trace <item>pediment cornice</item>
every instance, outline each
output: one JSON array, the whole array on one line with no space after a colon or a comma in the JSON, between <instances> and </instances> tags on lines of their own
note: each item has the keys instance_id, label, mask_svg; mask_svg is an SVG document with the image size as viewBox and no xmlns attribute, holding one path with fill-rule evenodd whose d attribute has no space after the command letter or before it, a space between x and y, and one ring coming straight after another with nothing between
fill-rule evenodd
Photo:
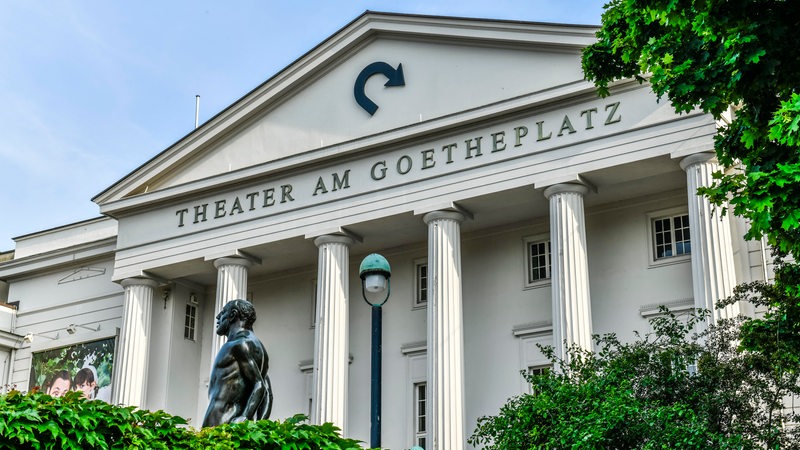
<instances>
[{"instance_id":1,"label":"pediment cornice","mask_svg":"<svg viewBox=\"0 0 800 450\"><path fill-rule=\"evenodd\" d=\"M377 13L368 11L224 110L107 189L93 198L103 213L111 215L149 201L159 202L175 196L182 196L214 186L231 185L272 172L286 170L314 161L340 156L359 148L401 140L443 128L459 120L470 120L470 116L484 116L493 109L504 113L521 104L528 104L548 94L534 93L524 99L514 99L471 111L385 132L275 160L263 164L176 186L163 187L163 180L169 177L199 154L209 151L244 125L290 98L370 42L382 37L426 41L457 41L475 46L534 47L574 52L594 41L595 27L510 21L503 21ZM551 91L588 89L585 83L578 87L572 85L555 87Z\"/></svg>"}]
</instances>

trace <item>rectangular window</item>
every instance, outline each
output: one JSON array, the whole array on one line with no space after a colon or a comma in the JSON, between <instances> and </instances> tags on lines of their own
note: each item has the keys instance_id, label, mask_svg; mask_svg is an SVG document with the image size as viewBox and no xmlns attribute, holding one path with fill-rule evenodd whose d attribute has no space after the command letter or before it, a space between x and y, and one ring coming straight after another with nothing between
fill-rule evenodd
<instances>
[{"instance_id":1,"label":"rectangular window","mask_svg":"<svg viewBox=\"0 0 800 450\"><path fill-rule=\"evenodd\" d=\"M529 282L533 282L550 278L551 259L550 250L550 241L545 241L541 242L534 242L529 244L530 259Z\"/></svg>"},{"instance_id":2,"label":"rectangular window","mask_svg":"<svg viewBox=\"0 0 800 450\"><path fill-rule=\"evenodd\" d=\"M551 365L543 365L541 366L534 366L528 367L528 375L546 375L551 371L552 367ZM536 394L532 386L529 383L529 389L531 394Z\"/></svg>"},{"instance_id":3,"label":"rectangular window","mask_svg":"<svg viewBox=\"0 0 800 450\"><path fill-rule=\"evenodd\" d=\"M426 341L419 341L401 345L400 351L406 356L407 372L407 378L403 402L408 406L405 408L406 416L403 432L406 441L401 448L421 447L426 449L427 435L427 420L426 413L427 399L426 382L427 370Z\"/></svg>"},{"instance_id":4,"label":"rectangular window","mask_svg":"<svg viewBox=\"0 0 800 450\"><path fill-rule=\"evenodd\" d=\"M316 318L317 310L317 280L315 279L311 281L311 301L310 312L311 310L310 319L310 328L313 329L315 328L317 317Z\"/></svg>"},{"instance_id":5,"label":"rectangular window","mask_svg":"<svg viewBox=\"0 0 800 450\"><path fill-rule=\"evenodd\" d=\"M691 248L689 222L689 218L687 214L674 216L657 218L653 220L653 240L654 258L657 260L691 254Z\"/></svg>"},{"instance_id":6,"label":"rectangular window","mask_svg":"<svg viewBox=\"0 0 800 450\"><path fill-rule=\"evenodd\" d=\"M550 372L551 366L547 365L545 366L539 366L529 367L528 370L529 375L544 375Z\"/></svg>"},{"instance_id":7,"label":"rectangular window","mask_svg":"<svg viewBox=\"0 0 800 450\"><path fill-rule=\"evenodd\" d=\"M549 238L546 234L527 238L524 240L525 244L525 254L526 286L530 287L543 284L551 279L551 246Z\"/></svg>"},{"instance_id":8,"label":"rectangular window","mask_svg":"<svg viewBox=\"0 0 800 450\"><path fill-rule=\"evenodd\" d=\"M428 278L428 269L427 260L423 259L414 261L415 271L415 291L413 308L419 308L427 306L428 296L427 286Z\"/></svg>"},{"instance_id":9,"label":"rectangular window","mask_svg":"<svg viewBox=\"0 0 800 450\"><path fill-rule=\"evenodd\" d=\"M191 303L186 305L185 315L184 338L188 340L195 341L197 307Z\"/></svg>"},{"instance_id":10,"label":"rectangular window","mask_svg":"<svg viewBox=\"0 0 800 450\"><path fill-rule=\"evenodd\" d=\"M306 387L307 413L308 417L312 417L313 407L313 399L314 387L313 372L309 369L304 375L305 379Z\"/></svg>"},{"instance_id":11,"label":"rectangular window","mask_svg":"<svg viewBox=\"0 0 800 450\"><path fill-rule=\"evenodd\" d=\"M427 433L426 422L426 383L423 382L413 384L414 394L413 392L414 410L414 444L425 449L426 447L426 437Z\"/></svg>"}]
</instances>

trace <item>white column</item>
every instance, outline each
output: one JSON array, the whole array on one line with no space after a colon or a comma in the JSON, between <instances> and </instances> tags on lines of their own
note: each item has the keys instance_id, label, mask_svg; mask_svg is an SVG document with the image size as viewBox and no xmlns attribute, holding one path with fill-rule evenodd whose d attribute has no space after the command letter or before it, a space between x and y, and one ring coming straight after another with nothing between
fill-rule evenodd
<instances>
[{"instance_id":1,"label":"white column","mask_svg":"<svg viewBox=\"0 0 800 450\"><path fill-rule=\"evenodd\" d=\"M460 239L460 223L466 218L459 212L437 211L426 214L423 219L428 226L428 286L427 327L428 393L427 414L429 418L428 439L433 450L463 450L466 437L464 427L465 418L464 357Z\"/></svg>"},{"instance_id":2,"label":"white column","mask_svg":"<svg viewBox=\"0 0 800 450\"><path fill-rule=\"evenodd\" d=\"M349 247L355 242L350 236L326 235L316 238L314 242L319 251L317 286L317 315L315 324L314 373L314 396L312 400L312 421L316 424L331 422L345 431L347 398L349 351L348 325L349 261Z\"/></svg>"},{"instance_id":3,"label":"white column","mask_svg":"<svg viewBox=\"0 0 800 450\"><path fill-rule=\"evenodd\" d=\"M124 288L124 299L119 342L115 353L116 357L113 370L113 403L129 406L144 407L147 382L151 321L151 310L157 282L147 278L130 278L122 280L121 284Z\"/></svg>"},{"instance_id":4,"label":"white column","mask_svg":"<svg viewBox=\"0 0 800 450\"><path fill-rule=\"evenodd\" d=\"M216 291L215 316L219 314L227 303L235 299L247 299L247 292L248 270L252 265L252 262L246 258L236 257L225 257L214 260L213 264L218 271ZM226 341L226 337L217 335L214 331L212 341L212 350L210 362L213 364L219 350Z\"/></svg>"},{"instance_id":5,"label":"white column","mask_svg":"<svg viewBox=\"0 0 800 450\"><path fill-rule=\"evenodd\" d=\"M688 208L690 224L692 276L695 307L712 310L711 320L715 321L721 318L732 318L740 313L738 304L731 305L721 310L715 309L715 302L732 295L736 280L731 237L731 229L728 215L723 216L720 209L710 203L705 196L697 195L697 188L704 186L710 186L713 182L712 173L719 168L714 153L698 153L684 158L679 164L687 173Z\"/></svg>"},{"instance_id":6,"label":"white column","mask_svg":"<svg viewBox=\"0 0 800 450\"><path fill-rule=\"evenodd\" d=\"M558 357L567 358L566 346L576 345L587 350L593 350L591 306L590 298L583 197L588 193L588 188L581 184L566 183L549 186L543 193L549 199L550 211L552 315L553 319L553 343Z\"/></svg>"}]
</instances>

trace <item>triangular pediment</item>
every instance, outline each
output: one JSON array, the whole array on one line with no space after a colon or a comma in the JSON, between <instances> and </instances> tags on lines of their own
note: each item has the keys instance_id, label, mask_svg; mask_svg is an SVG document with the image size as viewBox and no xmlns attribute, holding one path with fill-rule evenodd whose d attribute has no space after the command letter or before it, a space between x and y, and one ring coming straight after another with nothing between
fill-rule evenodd
<instances>
[{"instance_id":1,"label":"triangular pediment","mask_svg":"<svg viewBox=\"0 0 800 450\"><path fill-rule=\"evenodd\" d=\"M285 162L308 154L332 156L324 150L349 142L374 138L387 131L414 127L427 122L582 80L579 50L593 41L593 27L400 15L367 12L288 67L98 196L93 200L110 212L112 203L161 191L174 191L189 184L254 167ZM384 86L402 64L402 80L395 86Z\"/></svg>"}]
</instances>

